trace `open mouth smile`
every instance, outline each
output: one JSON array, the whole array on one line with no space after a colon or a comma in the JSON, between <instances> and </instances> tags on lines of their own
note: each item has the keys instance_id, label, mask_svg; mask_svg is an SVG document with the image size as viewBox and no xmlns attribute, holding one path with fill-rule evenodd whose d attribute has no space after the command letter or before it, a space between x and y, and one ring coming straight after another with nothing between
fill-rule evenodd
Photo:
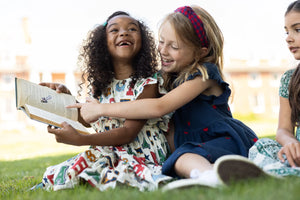
<instances>
[{"instance_id":1,"label":"open mouth smile","mask_svg":"<svg viewBox=\"0 0 300 200\"><path fill-rule=\"evenodd\" d=\"M173 62L173 60L165 59L161 59L162 65L166 66L172 64Z\"/></svg>"},{"instance_id":2,"label":"open mouth smile","mask_svg":"<svg viewBox=\"0 0 300 200\"><path fill-rule=\"evenodd\" d=\"M129 41L122 41L118 43L117 46L128 46L133 45L133 43Z\"/></svg>"}]
</instances>

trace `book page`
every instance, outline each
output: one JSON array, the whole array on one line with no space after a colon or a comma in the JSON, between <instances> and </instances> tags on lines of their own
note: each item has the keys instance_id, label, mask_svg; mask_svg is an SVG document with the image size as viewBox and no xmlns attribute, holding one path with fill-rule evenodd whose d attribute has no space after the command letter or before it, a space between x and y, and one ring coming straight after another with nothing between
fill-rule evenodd
<instances>
[{"instance_id":1,"label":"book page","mask_svg":"<svg viewBox=\"0 0 300 200\"><path fill-rule=\"evenodd\" d=\"M79 132L83 134L89 134L89 132L82 124L77 121L74 121L69 119L41 109L25 104L24 107L26 109L26 113L28 114L30 118L48 124L58 127L61 127L61 123L63 122L67 122L69 124L75 129Z\"/></svg>"},{"instance_id":2,"label":"book page","mask_svg":"<svg viewBox=\"0 0 300 200\"><path fill-rule=\"evenodd\" d=\"M78 113L77 108L65 108L65 106L76 103L75 97L71 95L60 93L58 93L54 90L47 87L43 86L27 81L23 79L16 78L16 103L18 109L26 104L33 106L58 115L63 116L72 120L77 121L78 119Z\"/></svg>"}]
</instances>

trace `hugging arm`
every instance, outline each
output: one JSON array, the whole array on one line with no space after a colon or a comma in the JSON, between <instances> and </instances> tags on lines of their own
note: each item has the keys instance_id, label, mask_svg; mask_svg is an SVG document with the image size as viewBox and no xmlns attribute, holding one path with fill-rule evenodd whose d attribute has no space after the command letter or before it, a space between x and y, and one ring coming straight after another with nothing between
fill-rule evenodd
<instances>
[{"instance_id":1,"label":"hugging arm","mask_svg":"<svg viewBox=\"0 0 300 200\"><path fill-rule=\"evenodd\" d=\"M88 122L93 121L101 116L122 117L129 119L147 119L160 117L173 111L174 111L189 102L212 85L212 80L203 81L201 77L196 77L195 79L187 81L182 84L176 88L172 90L165 95L159 98L150 98L127 102L118 103L110 104L99 104L94 106L94 114L87 112L85 113L84 120Z\"/></svg>"}]
</instances>

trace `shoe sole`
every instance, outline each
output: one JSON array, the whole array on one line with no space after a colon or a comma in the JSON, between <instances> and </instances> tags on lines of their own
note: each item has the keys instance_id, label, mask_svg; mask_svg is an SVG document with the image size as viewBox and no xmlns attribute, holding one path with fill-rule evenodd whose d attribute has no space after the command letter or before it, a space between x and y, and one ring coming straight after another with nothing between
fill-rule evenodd
<instances>
[{"instance_id":1,"label":"shoe sole","mask_svg":"<svg viewBox=\"0 0 300 200\"><path fill-rule=\"evenodd\" d=\"M201 181L197 179L179 179L181 180L174 181L169 183L163 187L162 186L162 190L163 192L176 189L180 189L192 187L197 186L209 187L213 188L217 187L217 185L213 185L208 183L204 181Z\"/></svg>"},{"instance_id":2,"label":"shoe sole","mask_svg":"<svg viewBox=\"0 0 300 200\"><path fill-rule=\"evenodd\" d=\"M246 158L241 156L235 155L228 155L220 157L216 162L215 161L214 168L215 170L221 182L222 182L227 185L234 181L244 180L267 176L267 174L260 168L252 162Z\"/></svg>"}]
</instances>

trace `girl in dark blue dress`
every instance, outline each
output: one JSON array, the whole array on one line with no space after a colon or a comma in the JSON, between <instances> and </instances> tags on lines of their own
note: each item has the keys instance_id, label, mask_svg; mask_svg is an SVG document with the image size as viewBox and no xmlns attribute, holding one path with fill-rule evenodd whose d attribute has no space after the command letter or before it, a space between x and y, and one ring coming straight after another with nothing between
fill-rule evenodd
<instances>
[{"instance_id":1,"label":"girl in dark blue dress","mask_svg":"<svg viewBox=\"0 0 300 200\"><path fill-rule=\"evenodd\" d=\"M228 84L224 80L222 72L223 62L223 37L221 32L214 20L205 10L199 7L184 6L176 9L174 13L167 15L160 27L158 48L161 58L161 70L164 81L163 85L169 92L160 98L146 99L122 103L108 104L100 104L92 99L87 99L88 103L75 105L80 108L84 119L88 122L92 122L100 116L123 117L131 119L150 119L174 112L173 118L174 126L170 126L169 145L174 151L163 165L163 173L174 177L195 178L200 182L208 177L210 185L218 185L217 175L213 170L213 165L217 159L225 155L239 155L247 157L249 149L258 138L253 131L241 122L233 118L227 102L231 92Z\"/></svg>"}]
</instances>

